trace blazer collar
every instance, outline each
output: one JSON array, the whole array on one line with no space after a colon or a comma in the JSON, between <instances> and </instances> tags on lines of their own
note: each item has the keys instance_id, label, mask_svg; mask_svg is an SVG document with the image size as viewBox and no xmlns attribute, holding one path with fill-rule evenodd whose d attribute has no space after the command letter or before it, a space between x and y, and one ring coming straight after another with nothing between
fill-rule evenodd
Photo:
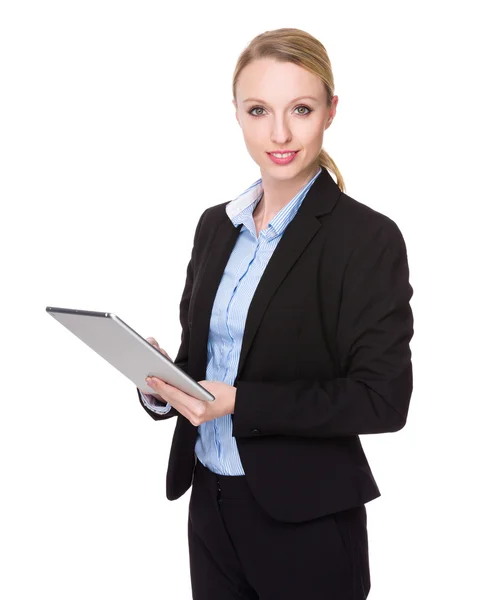
<instances>
[{"instance_id":1,"label":"blazer collar","mask_svg":"<svg viewBox=\"0 0 489 600\"><path fill-rule=\"evenodd\" d=\"M318 217L331 212L342 192L328 171L324 167L308 191L298 211L285 230L260 280L249 307L245 324L239 362L235 381L239 378L261 320L273 295L289 271L321 227L321 223ZM206 258L198 277L194 283L191 320L192 324L189 353L189 373L197 380L205 379L207 360L207 344L212 306L225 268L242 226L235 227L227 214L223 205L221 218L215 228L215 233L208 249Z\"/></svg>"}]
</instances>

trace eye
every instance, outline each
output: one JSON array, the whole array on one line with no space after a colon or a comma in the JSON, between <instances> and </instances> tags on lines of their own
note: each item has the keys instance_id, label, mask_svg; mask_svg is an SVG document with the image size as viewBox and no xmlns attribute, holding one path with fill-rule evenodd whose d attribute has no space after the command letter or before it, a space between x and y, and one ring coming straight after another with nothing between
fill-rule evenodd
<instances>
[{"instance_id":1,"label":"eye","mask_svg":"<svg viewBox=\"0 0 489 600\"><path fill-rule=\"evenodd\" d=\"M253 111L258 110L264 110L264 108L260 106L256 106L249 110L248 112L251 116L258 117L263 115L261 114L253 114ZM303 113L305 112L297 113L302 116L306 116L313 111L308 107L304 105L299 105L301 106L296 107L296 110L300 108L305 108L308 112Z\"/></svg>"},{"instance_id":2,"label":"eye","mask_svg":"<svg viewBox=\"0 0 489 600\"><path fill-rule=\"evenodd\" d=\"M249 111L248 112L249 114L256 117L257 116L261 116L259 115L253 114L253 111L258 110L263 110L263 108L261 107L254 107Z\"/></svg>"}]
</instances>

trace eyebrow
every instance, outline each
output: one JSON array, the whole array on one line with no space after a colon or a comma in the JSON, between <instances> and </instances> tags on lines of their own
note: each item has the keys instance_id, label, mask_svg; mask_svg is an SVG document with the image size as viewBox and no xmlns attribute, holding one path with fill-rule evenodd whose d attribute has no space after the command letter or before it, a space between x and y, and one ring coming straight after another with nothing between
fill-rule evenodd
<instances>
[{"instance_id":1,"label":"eyebrow","mask_svg":"<svg viewBox=\"0 0 489 600\"><path fill-rule=\"evenodd\" d=\"M318 99L312 96L301 96L299 97L294 99L289 103L293 103L299 100L304 99L309 99L318 102ZM248 98L242 101L244 102L248 102L252 101L257 102L264 104L268 104L263 100L255 98Z\"/></svg>"}]
</instances>

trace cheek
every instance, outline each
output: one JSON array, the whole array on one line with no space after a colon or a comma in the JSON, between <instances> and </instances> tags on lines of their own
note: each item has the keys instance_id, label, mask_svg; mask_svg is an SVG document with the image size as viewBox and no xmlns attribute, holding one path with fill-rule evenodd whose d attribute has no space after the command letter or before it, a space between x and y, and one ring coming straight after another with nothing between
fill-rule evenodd
<instances>
[{"instance_id":1,"label":"cheek","mask_svg":"<svg viewBox=\"0 0 489 600\"><path fill-rule=\"evenodd\" d=\"M308 131L303 132L303 136L301 141L303 142L304 146L311 147L321 146L323 142L324 132L322 128L316 125Z\"/></svg>"},{"instance_id":2,"label":"cheek","mask_svg":"<svg viewBox=\"0 0 489 600\"><path fill-rule=\"evenodd\" d=\"M264 132L260 128L251 126L244 129L243 127L243 135L246 146L249 150L258 150L264 147L266 143Z\"/></svg>"}]
</instances>

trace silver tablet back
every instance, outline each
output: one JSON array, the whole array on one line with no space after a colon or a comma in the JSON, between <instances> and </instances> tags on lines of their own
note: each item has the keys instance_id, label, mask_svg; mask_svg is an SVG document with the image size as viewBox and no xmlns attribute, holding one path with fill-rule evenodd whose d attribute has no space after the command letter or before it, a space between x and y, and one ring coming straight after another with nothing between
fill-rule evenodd
<instances>
[{"instance_id":1,"label":"silver tablet back","mask_svg":"<svg viewBox=\"0 0 489 600\"><path fill-rule=\"evenodd\" d=\"M213 395L155 348L115 314L91 311L47 306L46 311L130 380L145 393L151 394L155 391L147 385L144 379L148 376L156 376L194 397L211 402L215 400Z\"/></svg>"}]
</instances>

